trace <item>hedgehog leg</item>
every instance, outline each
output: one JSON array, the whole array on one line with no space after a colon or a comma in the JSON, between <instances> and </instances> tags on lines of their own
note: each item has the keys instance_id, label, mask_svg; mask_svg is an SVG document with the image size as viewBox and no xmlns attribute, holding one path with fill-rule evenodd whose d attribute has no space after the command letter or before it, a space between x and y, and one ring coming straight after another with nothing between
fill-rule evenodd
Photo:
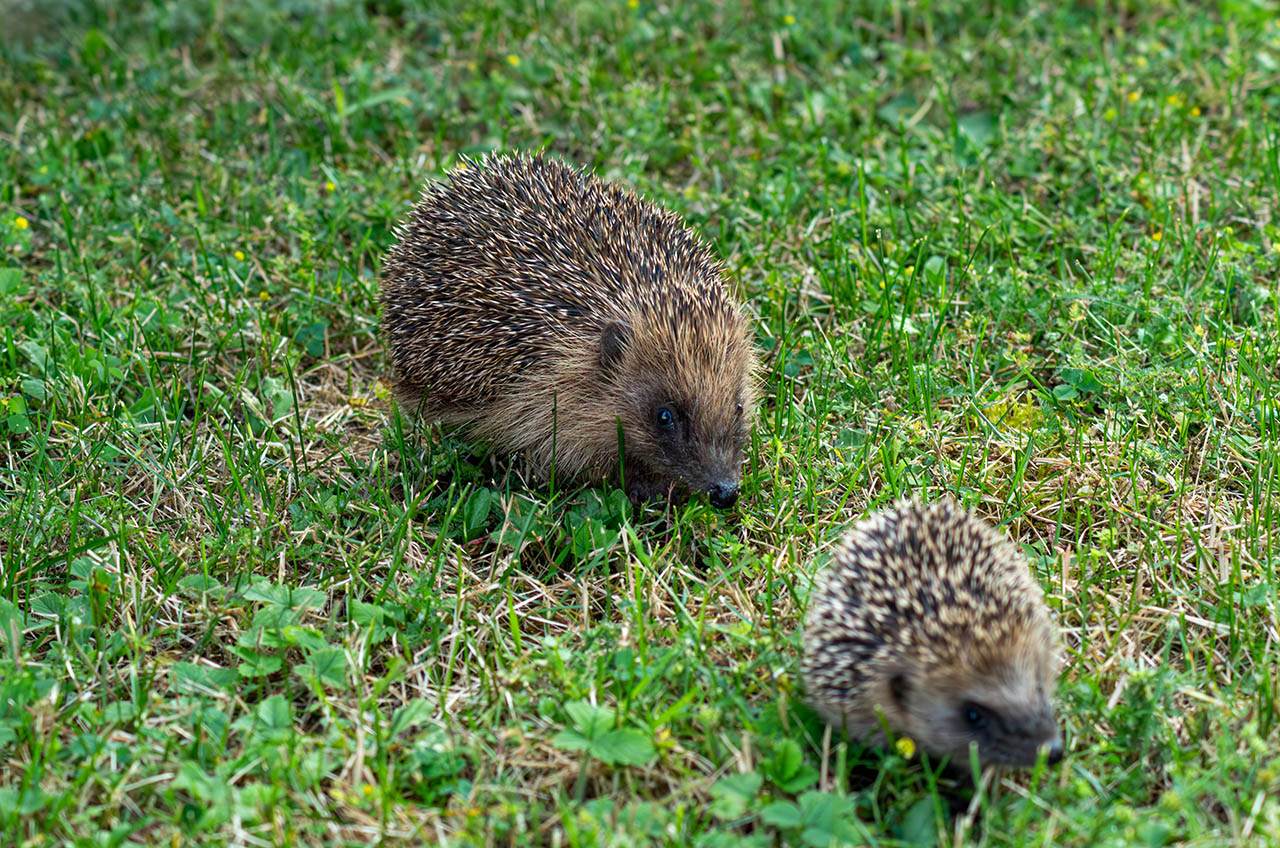
<instances>
[{"instance_id":1,"label":"hedgehog leg","mask_svg":"<svg viewBox=\"0 0 1280 848\"><path fill-rule=\"evenodd\" d=\"M676 482L647 473L633 464L629 464L625 470L626 493L632 503L638 506L646 503L664 500L674 504L679 504L687 500L687 492Z\"/></svg>"}]
</instances>

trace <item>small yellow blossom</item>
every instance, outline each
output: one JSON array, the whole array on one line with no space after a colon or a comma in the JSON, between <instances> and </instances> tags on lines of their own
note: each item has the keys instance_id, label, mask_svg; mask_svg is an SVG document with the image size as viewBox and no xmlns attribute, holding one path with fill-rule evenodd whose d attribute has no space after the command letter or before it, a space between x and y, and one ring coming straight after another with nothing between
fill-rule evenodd
<instances>
[{"instance_id":1,"label":"small yellow blossom","mask_svg":"<svg viewBox=\"0 0 1280 848\"><path fill-rule=\"evenodd\" d=\"M260 290L259 295L259 300L265 301L269 300L270 296L266 290Z\"/></svg>"},{"instance_id":2,"label":"small yellow blossom","mask_svg":"<svg viewBox=\"0 0 1280 848\"><path fill-rule=\"evenodd\" d=\"M234 254L234 258L238 261L244 261L246 257L242 251L237 250Z\"/></svg>"},{"instance_id":3,"label":"small yellow blossom","mask_svg":"<svg viewBox=\"0 0 1280 848\"><path fill-rule=\"evenodd\" d=\"M632 9L636 9L639 5L639 0L628 0L628 7Z\"/></svg>"},{"instance_id":4,"label":"small yellow blossom","mask_svg":"<svg viewBox=\"0 0 1280 848\"><path fill-rule=\"evenodd\" d=\"M520 57L514 54L509 54L507 57L507 62L513 67L518 67L521 61Z\"/></svg>"},{"instance_id":5,"label":"small yellow blossom","mask_svg":"<svg viewBox=\"0 0 1280 848\"><path fill-rule=\"evenodd\" d=\"M914 756L916 749L916 744L912 738L904 736L897 740L894 747L897 753L905 759L910 759Z\"/></svg>"},{"instance_id":6,"label":"small yellow blossom","mask_svg":"<svg viewBox=\"0 0 1280 848\"><path fill-rule=\"evenodd\" d=\"M1136 91L1131 91L1128 95L1128 99L1130 103L1136 103L1140 98L1140 92Z\"/></svg>"},{"instance_id":7,"label":"small yellow blossom","mask_svg":"<svg viewBox=\"0 0 1280 848\"><path fill-rule=\"evenodd\" d=\"M362 792L366 797L370 797L374 794L374 790L372 786L368 784L364 784L362 787Z\"/></svg>"},{"instance_id":8,"label":"small yellow blossom","mask_svg":"<svg viewBox=\"0 0 1280 848\"><path fill-rule=\"evenodd\" d=\"M1201 113L1201 109L1197 106L1191 108L1190 113L1191 117L1196 118L1200 117Z\"/></svg>"},{"instance_id":9,"label":"small yellow blossom","mask_svg":"<svg viewBox=\"0 0 1280 848\"><path fill-rule=\"evenodd\" d=\"M1145 68L1148 64L1148 60L1143 56L1138 56L1135 60L1135 66L1139 68Z\"/></svg>"},{"instance_id":10,"label":"small yellow blossom","mask_svg":"<svg viewBox=\"0 0 1280 848\"><path fill-rule=\"evenodd\" d=\"M1162 231L1155 231L1151 236L1152 240L1158 242L1162 241Z\"/></svg>"},{"instance_id":11,"label":"small yellow blossom","mask_svg":"<svg viewBox=\"0 0 1280 848\"><path fill-rule=\"evenodd\" d=\"M1181 103L1182 97L1180 94L1174 93L1176 94L1171 94L1166 97L1166 101L1168 105L1175 106L1179 105Z\"/></svg>"},{"instance_id":12,"label":"small yellow blossom","mask_svg":"<svg viewBox=\"0 0 1280 848\"><path fill-rule=\"evenodd\" d=\"M39 173L43 175L43 174L47 174L49 169L47 165L41 165L39 169Z\"/></svg>"},{"instance_id":13,"label":"small yellow blossom","mask_svg":"<svg viewBox=\"0 0 1280 848\"><path fill-rule=\"evenodd\" d=\"M1111 108L1106 109L1103 115L1105 121L1111 122L1115 120L1118 114L1117 110L1113 107L1109 107Z\"/></svg>"},{"instance_id":14,"label":"small yellow blossom","mask_svg":"<svg viewBox=\"0 0 1280 848\"><path fill-rule=\"evenodd\" d=\"M326 181L325 187L327 192L333 193L336 189L336 184L332 181Z\"/></svg>"},{"instance_id":15,"label":"small yellow blossom","mask_svg":"<svg viewBox=\"0 0 1280 848\"><path fill-rule=\"evenodd\" d=\"M786 14L783 19L784 24L788 26L795 24L796 20L795 16L790 14Z\"/></svg>"},{"instance_id":16,"label":"small yellow blossom","mask_svg":"<svg viewBox=\"0 0 1280 848\"><path fill-rule=\"evenodd\" d=\"M13 226L19 230L26 230L29 226L29 221L25 217L19 216L13 220Z\"/></svg>"},{"instance_id":17,"label":"small yellow blossom","mask_svg":"<svg viewBox=\"0 0 1280 848\"><path fill-rule=\"evenodd\" d=\"M343 294L343 288L340 283L336 287L336 294L339 295Z\"/></svg>"},{"instance_id":18,"label":"small yellow blossom","mask_svg":"<svg viewBox=\"0 0 1280 848\"><path fill-rule=\"evenodd\" d=\"M910 277L913 273L915 269L913 265L907 265L904 270L904 276Z\"/></svg>"}]
</instances>

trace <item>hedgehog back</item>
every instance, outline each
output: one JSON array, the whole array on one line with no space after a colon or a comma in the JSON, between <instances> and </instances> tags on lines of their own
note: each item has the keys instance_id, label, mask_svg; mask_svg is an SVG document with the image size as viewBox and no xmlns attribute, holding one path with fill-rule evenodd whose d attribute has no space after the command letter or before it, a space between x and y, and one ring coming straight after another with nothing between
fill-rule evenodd
<instances>
[{"instance_id":1,"label":"hedgehog back","mask_svg":"<svg viewBox=\"0 0 1280 848\"><path fill-rule=\"evenodd\" d=\"M545 371L548 358L584 355L584 349L599 345L602 328L611 321L643 324L643 313L670 313L672 300L680 300L696 322L697 311L733 314L735 308L723 289L719 265L675 215L648 203L620 187L608 185L554 159L517 154L468 164L444 182L428 185L384 264L382 302L402 403L418 405L424 417L459 421L475 418L485 405L503 398L529 369Z\"/></svg>"}]
</instances>

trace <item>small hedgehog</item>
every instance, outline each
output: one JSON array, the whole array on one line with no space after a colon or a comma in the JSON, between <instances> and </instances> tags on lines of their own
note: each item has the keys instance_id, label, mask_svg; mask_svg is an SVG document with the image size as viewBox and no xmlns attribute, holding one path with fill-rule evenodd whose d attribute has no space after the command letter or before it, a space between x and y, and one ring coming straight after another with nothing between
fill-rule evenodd
<instances>
[{"instance_id":1,"label":"small hedgehog","mask_svg":"<svg viewBox=\"0 0 1280 848\"><path fill-rule=\"evenodd\" d=\"M428 185L383 265L383 322L396 372L396 394L401 407L423 419L453 425L499 449L524 453L542 473L591 483L622 478L633 501L705 490L712 505L725 509L736 503L755 396L753 382L756 363L748 321L725 287L722 267L677 215L553 159L516 153L464 164L446 182Z\"/></svg>"},{"instance_id":2,"label":"small hedgehog","mask_svg":"<svg viewBox=\"0 0 1280 848\"><path fill-rule=\"evenodd\" d=\"M872 738L882 728L879 713L894 733L912 738L922 749L964 768L973 742L983 763L1032 766L1043 748L1051 765L1062 758L1062 746L1051 700L1057 673L1057 637L1041 591L1017 549L986 522L946 501L928 505L906 500L855 525L836 551L831 565L817 578L805 622L803 676L809 701L825 721L857 738Z\"/></svg>"}]
</instances>

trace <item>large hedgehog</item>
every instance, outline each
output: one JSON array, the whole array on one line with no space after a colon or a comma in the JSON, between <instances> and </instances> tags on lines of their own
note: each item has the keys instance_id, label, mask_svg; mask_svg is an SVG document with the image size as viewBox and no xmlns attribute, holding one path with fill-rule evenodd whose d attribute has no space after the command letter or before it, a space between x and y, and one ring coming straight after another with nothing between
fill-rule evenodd
<instances>
[{"instance_id":1,"label":"large hedgehog","mask_svg":"<svg viewBox=\"0 0 1280 848\"><path fill-rule=\"evenodd\" d=\"M586 482L622 477L633 500L704 490L715 507L728 508L737 500L754 401L752 336L748 322L726 288L721 266L678 216L552 159L515 153L464 164L444 182L428 185L383 265L383 323L397 375L396 394L402 407L426 420L459 426L501 450L524 452L543 473Z\"/></svg>"},{"instance_id":2,"label":"large hedgehog","mask_svg":"<svg viewBox=\"0 0 1280 848\"><path fill-rule=\"evenodd\" d=\"M882 728L880 716L895 733L910 737L923 749L963 767L969 760L969 745L976 744L981 762L1031 766L1043 748L1051 764L1062 758L1062 748L1052 701L1057 672L1057 635L1040 590L1021 555L1008 540L983 521L946 501L928 505L904 501L855 525L836 551L832 564L817 579L808 610L804 638L803 676L809 702L828 723L858 738L873 738Z\"/></svg>"}]
</instances>

